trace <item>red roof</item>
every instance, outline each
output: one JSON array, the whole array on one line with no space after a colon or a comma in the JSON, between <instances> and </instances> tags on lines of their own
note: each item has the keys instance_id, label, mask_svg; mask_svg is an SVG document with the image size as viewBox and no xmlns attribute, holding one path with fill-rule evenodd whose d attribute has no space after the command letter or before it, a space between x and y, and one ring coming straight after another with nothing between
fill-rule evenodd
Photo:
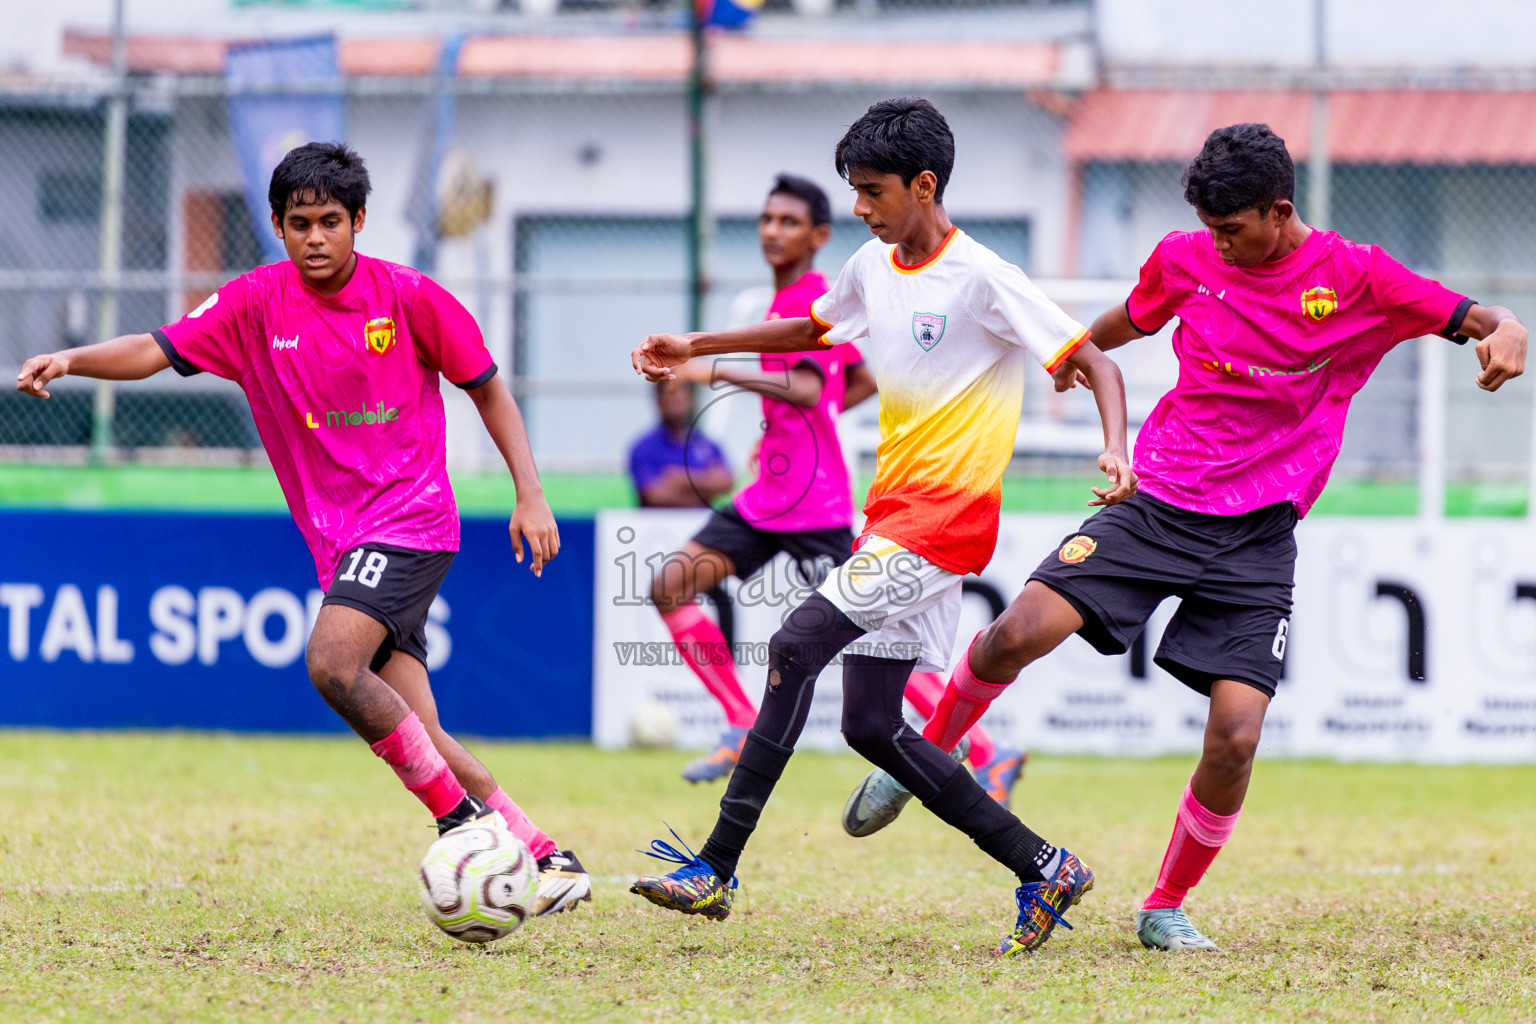
<instances>
[{"instance_id":1,"label":"red roof","mask_svg":"<svg viewBox=\"0 0 1536 1024\"><path fill-rule=\"evenodd\" d=\"M1058 46L1047 42L998 42L985 40L899 41L864 39L799 39L722 34L711 40L711 77L722 83L805 82L910 83L918 85L970 85L1026 89L1050 85L1060 69ZM530 35L477 36L466 41L459 57L459 73L464 76L539 79L650 81L683 81L690 63L689 41L683 33L622 36ZM441 41L435 38L357 39L341 39L338 58L345 75L418 76L435 72ZM126 41L129 71L221 75L227 40L197 37L132 36ZM104 65L110 61L110 39L104 35L69 30L65 33L65 52Z\"/></svg>"},{"instance_id":2,"label":"red roof","mask_svg":"<svg viewBox=\"0 0 1536 1024\"><path fill-rule=\"evenodd\" d=\"M1330 100L1329 143L1331 160L1344 163L1477 164L1536 164L1536 92L1495 92L1380 90L1336 92ZM1211 129L1244 121L1263 121L1285 140L1293 159L1306 160L1311 146L1311 93L1287 91L1103 91L1085 95L1072 114L1064 141L1065 153L1075 161L1186 161L1196 154Z\"/></svg>"}]
</instances>

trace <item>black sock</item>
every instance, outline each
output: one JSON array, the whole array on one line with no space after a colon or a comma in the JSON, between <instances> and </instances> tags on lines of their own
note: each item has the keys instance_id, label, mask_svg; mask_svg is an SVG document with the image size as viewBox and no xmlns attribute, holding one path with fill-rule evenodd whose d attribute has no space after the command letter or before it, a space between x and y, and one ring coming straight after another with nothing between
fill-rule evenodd
<instances>
[{"instance_id":1,"label":"black sock","mask_svg":"<svg viewBox=\"0 0 1536 1024\"><path fill-rule=\"evenodd\" d=\"M1044 880L1043 869L1055 855L1057 849L1034 833L1015 816L995 802L967 771L955 771L925 805L937 817L968 835L981 850L1010 869L1024 882L1035 882Z\"/></svg>"},{"instance_id":2,"label":"black sock","mask_svg":"<svg viewBox=\"0 0 1536 1024\"><path fill-rule=\"evenodd\" d=\"M782 628L771 637L767 683L758 716L743 745L742 755L728 782L716 826L699 854L723 881L732 877L746 844L757 825L761 811L783 771L808 716L816 677L838 652L865 632L822 595L815 593L788 615Z\"/></svg>"},{"instance_id":3,"label":"black sock","mask_svg":"<svg viewBox=\"0 0 1536 1024\"><path fill-rule=\"evenodd\" d=\"M793 752L792 748L781 746L761 736L754 728L747 736L738 762L730 777L715 827L700 852L700 857L708 863L723 882L734 876L740 857L758 822L762 810Z\"/></svg>"}]
</instances>

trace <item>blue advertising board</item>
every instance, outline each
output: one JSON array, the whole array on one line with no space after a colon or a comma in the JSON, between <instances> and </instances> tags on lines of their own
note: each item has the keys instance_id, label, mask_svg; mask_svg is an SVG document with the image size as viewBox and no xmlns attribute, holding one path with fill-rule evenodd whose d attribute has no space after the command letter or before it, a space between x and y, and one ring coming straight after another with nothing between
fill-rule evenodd
<instances>
[{"instance_id":1,"label":"blue advertising board","mask_svg":"<svg viewBox=\"0 0 1536 1024\"><path fill-rule=\"evenodd\" d=\"M272 515L82 513L0 511L0 529L18 553L0 575L0 724L59 727L177 727L262 731L343 731L347 728L314 691L304 669L304 648L321 596L308 552L289 518ZM513 560L505 520L465 519L460 552L429 617L428 638L434 691L444 726L458 733L507 737L588 736L591 732L594 534L591 520L560 521L562 551L539 578Z\"/></svg>"}]
</instances>

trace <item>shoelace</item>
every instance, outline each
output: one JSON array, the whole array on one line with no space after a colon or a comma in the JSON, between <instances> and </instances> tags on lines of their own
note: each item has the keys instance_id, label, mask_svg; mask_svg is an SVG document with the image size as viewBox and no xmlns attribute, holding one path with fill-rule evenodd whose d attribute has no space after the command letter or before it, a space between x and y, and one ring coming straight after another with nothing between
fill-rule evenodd
<instances>
[{"instance_id":1,"label":"shoelace","mask_svg":"<svg viewBox=\"0 0 1536 1024\"><path fill-rule=\"evenodd\" d=\"M695 869L693 873L706 872L715 876L715 869L700 858L676 832L669 824L664 822L672 836L687 852L687 856L663 840L657 839L651 841L652 851L636 850L652 858L681 865L682 867ZM738 888L738 879L733 875L728 884L729 888L734 889Z\"/></svg>"},{"instance_id":2,"label":"shoelace","mask_svg":"<svg viewBox=\"0 0 1536 1024\"><path fill-rule=\"evenodd\" d=\"M1040 892L1045 883L1041 882L1022 885L1016 889L1016 898L1019 904L1019 912L1015 926L1016 930L1023 928L1032 908L1041 908L1057 923L1070 930L1074 930L1072 925L1066 921Z\"/></svg>"}]
</instances>

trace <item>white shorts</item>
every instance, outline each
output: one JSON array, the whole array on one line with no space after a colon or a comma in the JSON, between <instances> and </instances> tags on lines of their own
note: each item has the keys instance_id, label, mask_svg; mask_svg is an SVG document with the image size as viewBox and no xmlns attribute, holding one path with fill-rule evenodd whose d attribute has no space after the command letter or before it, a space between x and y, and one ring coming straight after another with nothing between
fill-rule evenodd
<instances>
[{"instance_id":1,"label":"white shorts","mask_svg":"<svg viewBox=\"0 0 1536 1024\"><path fill-rule=\"evenodd\" d=\"M962 576L941 567L887 539L871 536L818 587L817 591L868 633L844 649L843 653L899 660L917 658L919 671L947 671L957 632L962 602Z\"/></svg>"}]
</instances>

